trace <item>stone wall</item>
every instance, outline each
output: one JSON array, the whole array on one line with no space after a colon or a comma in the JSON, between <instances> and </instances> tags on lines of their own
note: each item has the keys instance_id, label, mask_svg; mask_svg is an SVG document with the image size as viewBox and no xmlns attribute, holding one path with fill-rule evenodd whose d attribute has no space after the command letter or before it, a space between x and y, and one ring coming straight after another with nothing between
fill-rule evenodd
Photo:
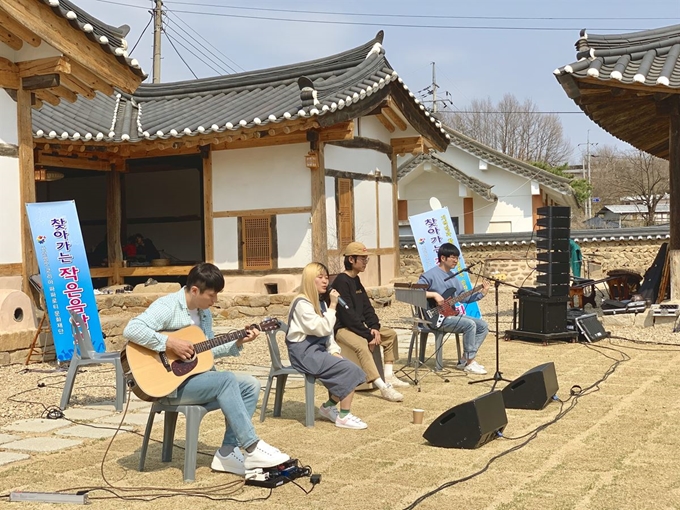
<instances>
[{"instance_id":1,"label":"stone wall","mask_svg":"<svg viewBox=\"0 0 680 510\"><path fill-rule=\"evenodd\" d=\"M646 240L592 241L580 244L584 262L584 268L581 275L596 278L606 275L607 271L614 269L627 269L635 271L642 275L652 264L662 243L663 239L644 239ZM461 247L467 264L483 263L483 273L490 275L499 274L505 277L507 282L516 285L534 285L534 269L536 265L536 253L535 244L527 243L523 245L478 245ZM401 248L401 273L404 280L415 281L422 272L422 266L416 249L405 249Z\"/></svg>"}]
</instances>

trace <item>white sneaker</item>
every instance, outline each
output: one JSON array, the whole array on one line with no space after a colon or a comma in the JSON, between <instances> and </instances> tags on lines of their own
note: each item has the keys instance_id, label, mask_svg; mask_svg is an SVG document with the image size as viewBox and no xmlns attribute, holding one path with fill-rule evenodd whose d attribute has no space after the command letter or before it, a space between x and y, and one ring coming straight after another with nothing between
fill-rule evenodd
<instances>
[{"instance_id":1,"label":"white sneaker","mask_svg":"<svg viewBox=\"0 0 680 510\"><path fill-rule=\"evenodd\" d=\"M391 384L389 384L384 388L380 389L381 394L384 399L393 402L399 402L403 401L403 395L393 388Z\"/></svg>"},{"instance_id":2,"label":"white sneaker","mask_svg":"<svg viewBox=\"0 0 680 510\"><path fill-rule=\"evenodd\" d=\"M225 473L230 473L241 476L245 476L246 472L246 468L243 462L244 460L243 455L237 446L233 449L231 453L225 457L221 456L219 450L216 451L211 464L210 465L213 471L221 471Z\"/></svg>"},{"instance_id":3,"label":"white sneaker","mask_svg":"<svg viewBox=\"0 0 680 510\"><path fill-rule=\"evenodd\" d=\"M409 387L410 385L409 383L401 380L395 376L390 376L392 377L386 378L385 382L396 388L401 387Z\"/></svg>"},{"instance_id":4,"label":"white sneaker","mask_svg":"<svg viewBox=\"0 0 680 510\"><path fill-rule=\"evenodd\" d=\"M487 374L487 371L477 363L473 361L473 362L465 366L463 370L467 373L478 375L483 375Z\"/></svg>"},{"instance_id":5,"label":"white sneaker","mask_svg":"<svg viewBox=\"0 0 680 510\"><path fill-rule=\"evenodd\" d=\"M319 407L319 414L324 418L334 423L339 415L339 412L336 406L324 407L323 405Z\"/></svg>"},{"instance_id":6,"label":"white sneaker","mask_svg":"<svg viewBox=\"0 0 680 510\"><path fill-rule=\"evenodd\" d=\"M256 468L265 468L274 467L284 463L290 459L290 457L276 448L268 444L262 440L259 440L255 449L250 453L243 451L244 461L244 466L245 470L250 470Z\"/></svg>"},{"instance_id":7,"label":"white sneaker","mask_svg":"<svg viewBox=\"0 0 680 510\"><path fill-rule=\"evenodd\" d=\"M461 361L456 365L456 369L460 370L464 370L468 363L464 360L465 361ZM474 360L469 364L476 364L476 366L482 369L486 368L482 365L476 362L476 360Z\"/></svg>"},{"instance_id":8,"label":"white sneaker","mask_svg":"<svg viewBox=\"0 0 680 510\"><path fill-rule=\"evenodd\" d=\"M349 413L343 418L338 417L335 422L336 427L343 428L360 430L361 429L367 429L367 424L357 417Z\"/></svg>"}]
</instances>

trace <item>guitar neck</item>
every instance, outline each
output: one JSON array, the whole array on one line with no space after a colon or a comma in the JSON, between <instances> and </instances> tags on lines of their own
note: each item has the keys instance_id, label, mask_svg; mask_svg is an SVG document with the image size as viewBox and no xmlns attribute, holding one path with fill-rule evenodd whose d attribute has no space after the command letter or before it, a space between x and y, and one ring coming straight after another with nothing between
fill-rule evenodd
<instances>
[{"instance_id":1,"label":"guitar neck","mask_svg":"<svg viewBox=\"0 0 680 510\"><path fill-rule=\"evenodd\" d=\"M461 302L465 300L469 297L476 293L484 286L480 284L472 289L458 295L449 297L444 301L448 304L456 303L457 302Z\"/></svg>"},{"instance_id":2,"label":"guitar neck","mask_svg":"<svg viewBox=\"0 0 680 510\"><path fill-rule=\"evenodd\" d=\"M194 344L194 352L199 353L204 352L220 345L245 338L248 334L248 330L245 329L241 330L219 335L216 336L212 339Z\"/></svg>"}]
</instances>

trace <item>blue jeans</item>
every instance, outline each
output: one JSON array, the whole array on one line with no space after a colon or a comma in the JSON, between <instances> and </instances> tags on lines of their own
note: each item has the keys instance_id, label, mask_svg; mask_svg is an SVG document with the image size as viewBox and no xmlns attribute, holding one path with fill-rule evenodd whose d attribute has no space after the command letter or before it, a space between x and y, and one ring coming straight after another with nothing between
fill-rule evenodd
<instances>
[{"instance_id":1,"label":"blue jeans","mask_svg":"<svg viewBox=\"0 0 680 510\"><path fill-rule=\"evenodd\" d=\"M246 448L259 440L252 423L251 419L255 411L261 384L255 377L245 374L236 374L226 371L211 370L191 377L178 388L176 397L166 397L162 402L172 405L189 405L196 404L205 406L209 412L220 408L225 418L225 431L222 446L240 446Z\"/></svg>"},{"instance_id":2,"label":"blue jeans","mask_svg":"<svg viewBox=\"0 0 680 510\"><path fill-rule=\"evenodd\" d=\"M484 320L467 316L451 316L445 318L442 324L438 329L444 331L454 333L463 333L463 357L469 360L474 359L480 347L488 333L488 325Z\"/></svg>"}]
</instances>

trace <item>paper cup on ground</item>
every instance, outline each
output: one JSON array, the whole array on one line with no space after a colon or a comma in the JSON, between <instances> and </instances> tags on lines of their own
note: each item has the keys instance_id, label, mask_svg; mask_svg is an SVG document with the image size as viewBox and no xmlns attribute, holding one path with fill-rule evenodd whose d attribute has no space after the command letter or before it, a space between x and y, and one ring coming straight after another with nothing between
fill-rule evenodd
<instances>
[{"instance_id":1,"label":"paper cup on ground","mask_svg":"<svg viewBox=\"0 0 680 510\"><path fill-rule=\"evenodd\" d=\"M415 424L421 424L423 423L424 415L424 410L422 409L413 409L413 419L412 423Z\"/></svg>"}]
</instances>

